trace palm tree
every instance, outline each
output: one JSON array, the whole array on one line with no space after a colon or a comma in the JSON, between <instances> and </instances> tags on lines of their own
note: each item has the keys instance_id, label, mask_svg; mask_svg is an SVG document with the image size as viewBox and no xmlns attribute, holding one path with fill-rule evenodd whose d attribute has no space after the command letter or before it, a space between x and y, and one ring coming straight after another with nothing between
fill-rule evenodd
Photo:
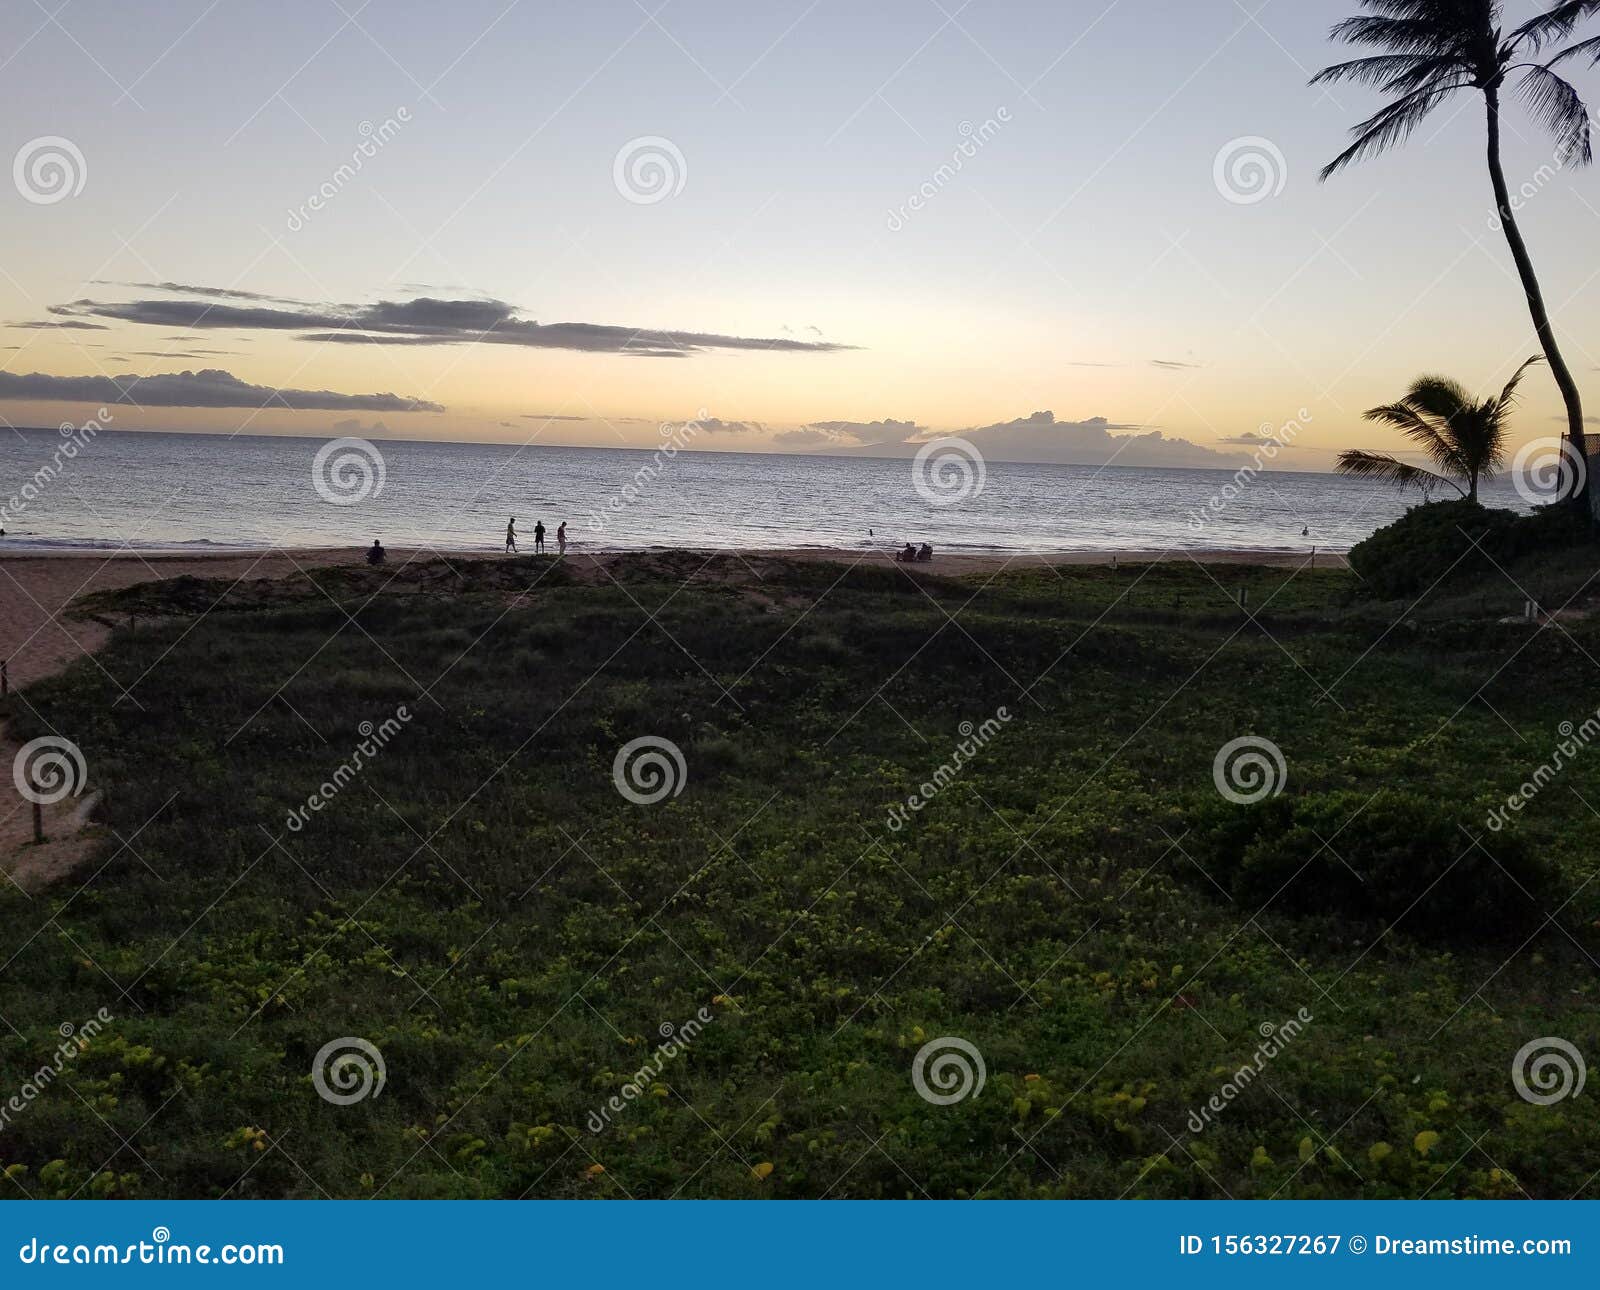
<instances>
[{"instance_id":1,"label":"palm tree","mask_svg":"<svg viewBox=\"0 0 1600 1290\"><path fill-rule=\"evenodd\" d=\"M1370 409L1363 417L1396 427L1419 445L1437 470L1430 470L1401 461L1390 455L1362 450L1350 450L1339 455L1338 473L1409 487L1419 487L1426 493L1441 484L1448 484L1469 501L1477 502L1479 481L1493 479L1503 461L1510 413L1516 401L1518 386L1529 367L1541 361L1537 355L1521 365L1498 396L1479 402L1458 382L1442 376L1423 376L1416 380L1399 402Z\"/></svg>"},{"instance_id":2,"label":"palm tree","mask_svg":"<svg viewBox=\"0 0 1600 1290\"><path fill-rule=\"evenodd\" d=\"M1502 0L1359 0L1366 13L1342 21L1333 28L1332 39L1386 51L1324 68L1311 83L1346 81L1375 86L1392 97L1381 110L1352 129L1353 143L1321 171L1324 180L1353 162L1377 155L1405 140L1428 115L1459 90L1476 90L1484 96L1487 114L1488 165L1499 219L1524 289L1537 337L1565 402L1569 437L1578 461L1587 462L1582 405L1578 387L1560 351L1529 253L1516 220L1500 156L1500 92L1509 75L1518 74L1516 89L1535 119L1556 137L1560 164L1586 164L1592 159L1588 110L1574 87L1553 70L1556 65L1582 54L1600 62L1600 37L1578 42L1540 61L1543 55L1572 36L1582 20L1600 11L1600 0L1565 0L1508 32L1502 30ZM1600 522L1600 489L1587 469L1576 472L1572 500L1581 506L1586 490L1590 514Z\"/></svg>"}]
</instances>

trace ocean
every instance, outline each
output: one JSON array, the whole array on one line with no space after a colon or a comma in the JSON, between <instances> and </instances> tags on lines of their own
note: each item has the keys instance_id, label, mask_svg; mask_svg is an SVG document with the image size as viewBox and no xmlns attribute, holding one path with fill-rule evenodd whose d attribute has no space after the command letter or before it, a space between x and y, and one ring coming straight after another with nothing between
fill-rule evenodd
<instances>
[{"instance_id":1,"label":"ocean","mask_svg":"<svg viewBox=\"0 0 1600 1290\"><path fill-rule=\"evenodd\" d=\"M0 551L43 548L205 549L368 545L499 551L509 516L516 516L521 548L530 551L535 522L542 519L551 537L565 520L571 546L588 551L681 547L749 549L890 547L927 541L937 549L999 553L1125 550L1345 550L1416 503L1418 495L1322 473L1267 470L1240 484L1232 471L944 461L677 450L669 440L658 450L381 441L103 431L69 440L64 431L10 429L0 434ZM1527 509L1510 484L1500 480L1483 495L1487 505Z\"/></svg>"}]
</instances>

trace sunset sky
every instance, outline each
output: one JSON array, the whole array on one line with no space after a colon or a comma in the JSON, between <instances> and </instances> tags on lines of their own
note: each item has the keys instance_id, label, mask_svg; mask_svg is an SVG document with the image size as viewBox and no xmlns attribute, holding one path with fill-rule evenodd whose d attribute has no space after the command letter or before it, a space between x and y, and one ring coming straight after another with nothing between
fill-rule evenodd
<instances>
[{"instance_id":1,"label":"sunset sky","mask_svg":"<svg viewBox=\"0 0 1600 1290\"><path fill-rule=\"evenodd\" d=\"M160 5L15 3L0 35L8 108L0 145L17 163L0 199L0 416L20 427L85 418L104 400L96 383L41 380L225 372L146 385L143 406L116 409L116 427L507 440L604 445L656 443L659 421L715 417L714 448L823 448L1008 422L1049 408L1060 423L1100 419L1236 454L1224 440L1310 415L1288 465L1325 469L1337 447L1398 445L1358 415L1432 369L1488 391L1537 348L1488 195L1480 99L1463 95L1399 151L1320 185L1315 173L1377 101L1356 88L1309 89L1310 74L1341 55L1325 39L1350 0L819 3L406 3L300 0L270 6L166 0ZM1600 414L1600 262L1595 255L1600 173L1578 170L1532 178L1555 152L1512 101L1506 159L1513 183L1537 186L1520 215L1572 365ZM1215 176L1219 151L1250 137L1283 190L1230 202ZM1559 433L1557 393L1544 372L1529 382L1518 439ZM668 192L628 191L627 148L665 158ZM59 196L28 165L50 151L66 158L68 192ZM1574 68L1580 88L1600 102L1600 71ZM249 386L297 392L264 411Z\"/></svg>"}]
</instances>

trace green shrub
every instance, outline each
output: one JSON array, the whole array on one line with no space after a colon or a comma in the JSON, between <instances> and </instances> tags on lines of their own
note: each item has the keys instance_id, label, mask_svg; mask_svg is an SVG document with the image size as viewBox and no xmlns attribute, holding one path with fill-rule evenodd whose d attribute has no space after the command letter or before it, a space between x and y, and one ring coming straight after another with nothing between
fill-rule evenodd
<instances>
[{"instance_id":1,"label":"green shrub","mask_svg":"<svg viewBox=\"0 0 1600 1290\"><path fill-rule=\"evenodd\" d=\"M1200 808L1186 847L1205 873L1245 911L1267 909L1301 915L1347 915L1401 924L1410 935L1437 941L1499 939L1525 935L1541 921L1550 883L1547 870L1518 837L1504 832L1474 843L1453 812L1422 796L1385 789L1374 797L1355 791L1277 798L1247 808L1219 802Z\"/></svg>"},{"instance_id":2,"label":"green shrub","mask_svg":"<svg viewBox=\"0 0 1600 1290\"><path fill-rule=\"evenodd\" d=\"M1592 538L1581 521L1567 506L1546 506L1526 516L1464 500L1429 503L1411 509L1402 518L1377 531L1350 551L1349 559L1369 594L1385 599L1415 596L1440 583L1485 573L1527 554L1570 547Z\"/></svg>"}]
</instances>

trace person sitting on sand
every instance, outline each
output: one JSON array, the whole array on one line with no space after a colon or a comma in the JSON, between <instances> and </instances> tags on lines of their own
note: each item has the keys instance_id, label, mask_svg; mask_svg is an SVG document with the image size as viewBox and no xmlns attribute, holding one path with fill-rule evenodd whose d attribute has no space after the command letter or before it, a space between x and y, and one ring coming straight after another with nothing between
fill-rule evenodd
<instances>
[{"instance_id":1,"label":"person sitting on sand","mask_svg":"<svg viewBox=\"0 0 1600 1290\"><path fill-rule=\"evenodd\" d=\"M897 562L903 562L908 563L915 562L917 553L915 545L908 541L905 547L897 553L896 558Z\"/></svg>"},{"instance_id":2,"label":"person sitting on sand","mask_svg":"<svg viewBox=\"0 0 1600 1290\"><path fill-rule=\"evenodd\" d=\"M566 529L566 523L563 521L558 527L556 536L558 544L559 553L564 556L567 546Z\"/></svg>"},{"instance_id":3,"label":"person sitting on sand","mask_svg":"<svg viewBox=\"0 0 1600 1290\"><path fill-rule=\"evenodd\" d=\"M536 553L544 553L544 543L545 527L540 519L536 523L534 531L535 545L534 549Z\"/></svg>"},{"instance_id":4,"label":"person sitting on sand","mask_svg":"<svg viewBox=\"0 0 1600 1290\"><path fill-rule=\"evenodd\" d=\"M930 544L924 542L921 546L918 552L917 558L919 562L931 562L933 558L933 549Z\"/></svg>"},{"instance_id":5,"label":"person sitting on sand","mask_svg":"<svg viewBox=\"0 0 1600 1290\"><path fill-rule=\"evenodd\" d=\"M372 566L382 565L385 561L386 553L379 540L375 538L374 542L366 554L366 562Z\"/></svg>"},{"instance_id":6,"label":"person sitting on sand","mask_svg":"<svg viewBox=\"0 0 1600 1290\"><path fill-rule=\"evenodd\" d=\"M506 532L506 546L505 548L507 553L517 553L514 515L509 521Z\"/></svg>"}]
</instances>

